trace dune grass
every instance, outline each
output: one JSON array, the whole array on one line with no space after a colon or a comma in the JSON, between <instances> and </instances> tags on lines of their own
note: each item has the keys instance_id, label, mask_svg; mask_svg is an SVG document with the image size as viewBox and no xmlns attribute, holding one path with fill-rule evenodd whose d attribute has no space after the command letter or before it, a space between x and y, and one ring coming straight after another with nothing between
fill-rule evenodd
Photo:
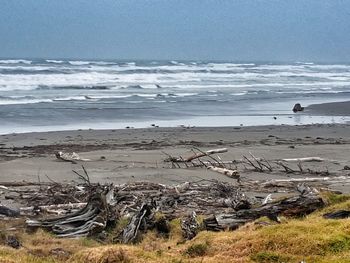
<instances>
[{"instance_id":1,"label":"dune grass","mask_svg":"<svg viewBox=\"0 0 350 263\"><path fill-rule=\"evenodd\" d=\"M72 239L59 239L44 231L40 230L33 234L29 234L24 231L17 231L11 234L16 235L24 246L17 250L4 245L0 246L0 262L71 262L75 263L90 262L102 263L113 262L171 262L175 263L186 262L257 262L261 263L268 262L299 262L303 260L307 262L335 263L350 262L350 219L330 220L322 218L322 214L340 209L350 209L350 201L349 196L342 195L324 194L324 198L329 203L327 207L304 218L292 219L282 218L282 224L276 224L263 217L255 222L248 224L233 232L213 232L201 231L192 241L184 241L181 236L180 220L171 221L171 232L169 237L158 236L155 232L148 232L138 245L102 244L88 238ZM6 238L3 231L1 240ZM0 228L4 229L5 223ZM113 228L110 233L115 233Z\"/></svg>"}]
</instances>

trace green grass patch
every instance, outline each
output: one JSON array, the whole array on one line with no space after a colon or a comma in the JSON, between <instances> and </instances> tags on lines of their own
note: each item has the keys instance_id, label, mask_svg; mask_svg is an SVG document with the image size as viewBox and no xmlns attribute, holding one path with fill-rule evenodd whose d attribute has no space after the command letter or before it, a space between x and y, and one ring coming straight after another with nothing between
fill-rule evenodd
<instances>
[{"instance_id":1,"label":"green grass patch","mask_svg":"<svg viewBox=\"0 0 350 263\"><path fill-rule=\"evenodd\" d=\"M265 251L261 251L263 252L254 253L256 254L251 255L251 260L255 261L253 262L264 263L277 263L290 262L290 258L284 255L281 255L277 253Z\"/></svg>"},{"instance_id":2,"label":"green grass patch","mask_svg":"<svg viewBox=\"0 0 350 263\"><path fill-rule=\"evenodd\" d=\"M345 251L349 251L350 249L350 236L344 235L342 236L337 236L335 237L327 243L325 245L324 249L330 252L335 253L339 253Z\"/></svg>"},{"instance_id":3,"label":"green grass patch","mask_svg":"<svg viewBox=\"0 0 350 263\"><path fill-rule=\"evenodd\" d=\"M350 195L341 194L337 194L330 192L323 192L322 195L323 199L324 198L328 205L333 205L345 202L349 200L350 200Z\"/></svg>"}]
</instances>

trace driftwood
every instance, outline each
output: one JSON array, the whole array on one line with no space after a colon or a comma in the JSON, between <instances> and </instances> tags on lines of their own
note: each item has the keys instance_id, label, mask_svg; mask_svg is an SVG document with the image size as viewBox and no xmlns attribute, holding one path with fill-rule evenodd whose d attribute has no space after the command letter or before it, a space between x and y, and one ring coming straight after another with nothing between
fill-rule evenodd
<instances>
[{"instance_id":1,"label":"driftwood","mask_svg":"<svg viewBox=\"0 0 350 263\"><path fill-rule=\"evenodd\" d=\"M65 153L60 151L55 153L56 158L62 161L69 162L76 164L78 160L79 161L91 161L90 159L86 159L82 158L76 153L75 152L69 153Z\"/></svg>"},{"instance_id":2,"label":"driftwood","mask_svg":"<svg viewBox=\"0 0 350 263\"><path fill-rule=\"evenodd\" d=\"M305 157L303 158L290 158L282 159L282 161L289 162L321 162L325 160L319 157Z\"/></svg>"},{"instance_id":3,"label":"driftwood","mask_svg":"<svg viewBox=\"0 0 350 263\"><path fill-rule=\"evenodd\" d=\"M84 202L82 203L75 203L61 204L53 205L35 206L25 207L21 207L20 210L21 215L31 214L36 213L44 212L45 213L62 214L65 214L70 211L84 208L84 207L88 204Z\"/></svg>"},{"instance_id":4,"label":"driftwood","mask_svg":"<svg viewBox=\"0 0 350 263\"><path fill-rule=\"evenodd\" d=\"M267 185L275 183L295 182L315 182L330 181L334 182L339 181L349 181L350 178L344 177L346 176L340 176L336 177L310 177L298 178L280 179L276 179L270 180L266 182L261 182L262 185Z\"/></svg>"},{"instance_id":5,"label":"driftwood","mask_svg":"<svg viewBox=\"0 0 350 263\"><path fill-rule=\"evenodd\" d=\"M46 182L32 182L22 181L20 182L1 182L0 185L2 189L5 189L9 187L13 187L30 186L43 186L52 185L52 183Z\"/></svg>"},{"instance_id":6,"label":"driftwood","mask_svg":"<svg viewBox=\"0 0 350 263\"><path fill-rule=\"evenodd\" d=\"M325 176L330 174L330 171L329 173L328 169L321 171L323 170L317 171L319 170L313 170L309 168L303 168L302 163L300 160L297 165L298 169L294 169L290 167L281 161L277 161L276 164L284 169L285 172L289 174L292 173L308 174L321 175Z\"/></svg>"},{"instance_id":7,"label":"driftwood","mask_svg":"<svg viewBox=\"0 0 350 263\"><path fill-rule=\"evenodd\" d=\"M298 188L300 195L275 202L271 202L271 196L266 197L264 201L247 197L238 186L228 183L200 181L202 182L188 182L175 186L169 186L147 182L139 182L120 185L106 186L85 182L84 186L66 187L61 186L53 189L68 191L70 195L76 191L90 194L87 199L82 195L81 201L76 203L59 204L54 206L50 204L33 206L21 209L22 213L46 214L53 213L67 213L69 214L48 219L28 220L27 225L33 227L42 227L47 229L60 237L68 237L91 236L104 230L108 222L116 222L122 218L129 218L129 224L116 236L116 240L123 243L136 243L145 231L155 229L159 232L169 233L169 222L176 218L182 218L181 225L184 238L189 239L193 238L197 233L198 225L196 214L206 217L203 224L207 230L235 229L239 226L252 221L262 216L266 216L278 222L278 215L300 215L307 214L324 205L318 193L305 185L300 185ZM49 193L42 189L42 195ZM195 212L184 218L190 211ZM155 213L161 214L161 220ZM258 182L259 187L264 185ZM246 188L258 190L254 188Z\"/></svg>"},{"instance_id":8,"label":"driftwood","mask_svg":"<svg viewBox=\"0 0 350 263\"><path fill-rule=\"evenodd\" d=\"M147 204L143 204L140 209L130 220L128 224L123 230L121 233L119 238L118 238L120 242L127 244L128 243L133 243L138 240L140 227L145 225L147 224L146 219L152 214L151 212L151 208Z\"/></svg>"},{"instance_id":9,"label":"driftwood","mask_svg":"<svg viewBox=\"0 0 350 263\"><path fill-rule=\"evenodd\" d=\"M50 230L54 233L59 237L70 237L89 236L99 232L103 230L106 226L108 218L108 205L106 199L106 193L102 192L92 195L86 206L80 210L74 213L65 216L44 220L27 220L27 225L33 227L42 227Z\"/></svg>"},{"instance_id":10,"label":"driftwood","mask_svg":"<svg viewBox=\"0 0 350 263\"><path fill-rule=\"evenodd\" d=\"M190 156L185 158L180 156L181 157L173 157L167 154L168 156L168 158L164 160L167 162L175 162L185 163L190 162L196 159L203 157L212 155L218 153L224 153L228 151L227 148L220 148L218 149L214 149L206 151L205 152L198 149L195 149L199 152L194 152L194 154Z\"/></svg>"},{"instance_id":11,"label":"driftwood","mask_svg":"<svg viewBox=\"0 0 350 263\"><path fill-rule=\"evenodd\" d=\"M312 190L309 190L300 195L288 198L286 198L280 201L267 204L257 208L247 209L240 210L233 213L227 213L223 214L213 215L209 217L204 220L204 224L207 230L211 230L215 231L227 229L233 230L244 224L255 220L263 216L266 216L273 220L278 221L278 215L293 216L300 216L308 214L324 206L325 205L322 199L317 192L313 192Z\"/></svg>"},{"instance_id":12,"label":"driftwood","mask_svg":"<svg viewBox=\"0 0 350 263\"><path fill-rule=\"evenodd\" d=\"M350 216L350 211L344 210L340 210L338 211L337 211L329 213L324 214L323 217L327 219L340 219L349 218Z\"/></svg>"},{"instance_id":13,"label":"driftwood","mask_svg":"<svg viewBox=\"0 0 350 263\"><path fill-rule=\"evenodd\" d=\"M237 170L232 170L224 168L212 166L209 166L206 168L212 171L217 172L221 174L225 175L229 177L238 179L240 176Z\"/></svg>"},{"instance_id":14,"label":"driftwood","mask_svg":"<svg viewBox=\"0 0 350 263\"><path fill-rule=\"evenodd\" d=\"M268 161L267 160L263 158L259 158L255 157L252 153L249 152L249 153L252 158L253 159L250 159L245 156L243 156L243 163L244 163L254 168L255 171L262 172L272 172L272 167Z\"/></svg>"},{"instance_id":15,"label":"driftwood","mask_svg":"<svg viewBox=\"0 0 350 263\"><path fill-rule=\"evenodd\" d=\"M199 224L197 221L197 216L194 210L189 216L185 217L181 220L181 226L183 237L188 240L193 239L197 234L199 230Z\"/></svg>"},{"instance_id":16,"label":"driftwood","mask_svg":"<svg viewBox=\"0 0 350 263\"><path fill-rule=\"evenodd\" d=\"M64 213L83 206L80 210L66 215L49 219L35 220L28 220L26 225L34 227L43 227L62 237L71 237L91 235L95 232L103 230L107 221L115 221L123 217L129 217L130 220L126 228L118 235L117 240L124 243L132 243L138 241L138 237L145 231L151 229L155 229L159 232L166 234L169 230L168 222L173 219L183 217L190 210L202 215L209 215L216 211L235 211L241 209L247 209L251 207L251 201L234 185L227 183L214 182L208 183L184 183L177 186L168 186L147 182L133 183L125 185L114 186L115 190L113 194L110 190L107 194L100 193L102 186L94 188L94 191L89 190L92 196L83 207L84 203L66 204L65 205L29 207L22 209L22 213L46 214L51 212L58 213ZM154 214L157 211L163 215L161 220L156 219ZM188 230L186 236L190 237Z\"/></svg>"},{"instance_id":17,"label":"driftwood","mask_svg":"<svg viewBox=\"0 0 350 263\"><path fill-rule=\"evenodd\" d=\"M224 153L228 151L227 148L219 148L221 149L217 149L209 150L205 152L200 151L199 153L196 153L193 155L184 159L185 162L189 162L196 159L207 156L218 153Z\"/></svg>"},{"instance_id":18,"label":"driftwood","mask_svg":"<svg viewBox=\"0 0 350 263\"><path fill-rule=\"evenodd\" d=\"M20 210L11 208L4 206L0 205L0 215L2 215L10 217L15 217L20 215Z\"/></svg>"}]
</instances>

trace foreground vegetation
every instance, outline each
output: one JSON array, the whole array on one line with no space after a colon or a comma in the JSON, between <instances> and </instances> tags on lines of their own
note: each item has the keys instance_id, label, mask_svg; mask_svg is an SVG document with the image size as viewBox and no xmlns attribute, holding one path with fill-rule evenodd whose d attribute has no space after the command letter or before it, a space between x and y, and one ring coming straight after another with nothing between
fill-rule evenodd
<instances>
[{"instance_id":1,"label":"foreground vegetation","mask_svg":"<svg viewBox=\"0 0 350 263\"><path fill-rule=\"evenodd\" d=\"M230 232L213 232L201 231L192 241L184 241L181 235L180 220L174 220L171 224L171 234L167 237L158 236L152 232L145 235L140 243L136 245L102 244L89 238L73 239L59 239L48 233L41 230L34 233L27 233L24 229L20 230L18 226L23 226L23 222L3 222L0 229L7 229L11 226L17 226L17 231L1 230L0 243L4 244L8 235L15 235L23 245L20 249L14 249L4 245L0 245L0 262L70 262L74 263L87 262L105 263L110 262L254 262L299 262L303 260L307 262L350 262L350 219L331 220L322 218L322 214L341 209L350 209L350 197L343 195L324 194L329 206L304 218L292 219L282 218L282 224L276 224L263 217L253 223L248 224L236 231ZM115 233L117 229L110 229Z\"/></svg>"}]
</instances>

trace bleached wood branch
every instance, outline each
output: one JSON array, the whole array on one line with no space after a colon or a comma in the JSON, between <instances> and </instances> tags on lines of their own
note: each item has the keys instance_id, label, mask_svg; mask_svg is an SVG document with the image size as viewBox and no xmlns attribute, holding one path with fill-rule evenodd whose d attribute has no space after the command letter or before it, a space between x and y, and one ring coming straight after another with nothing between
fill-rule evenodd
<instances>
[{"instance_id":1,"label":"bleached wood branch","mask_svg":"<svg viewBox=\"0 0 350 263\"><path fill-rule=\"evenodd\" d=\"M232 170L224 168L212 166L208 166L207 168L212 171L214 171L225 175L232 178L239 178L240 176L237 170Z\"/></svg>"},{"instance_id":2,"label":"bleached wood branch","mask_svg":"<svg viewBox=\"0 0 350 263\"><path fill-rule=\"evenodd\" d=\"M311 182L326 181L339 182L337 181L345 182L349 182L350 180L350 178L345 176L340 176L336 177L312 177L296 178L282 179L278 179L270 180L266 182L260 182L256 181L257 183L266 184L275 183L294 182Z\"/></svg>"},{"instance_id":3,"label":"bleached wood branch","mask_svg":"<svg viewBox=\"0 0 350 263\"><path fill-rule=\"evenodd\" d=\"M186 158L181 157L183 156L177 157L173 157L168 154L163 152L163 153L167 155L169 157L164 161L169 161L174 163L179 162L183 163L190 162L199 158L212 155L218 153L223 153L228 151L228 149L226 148L217 148L219 149L214 149L206 151L202 151L199 149L195 149L200 152L194 152L194 154ZM215 158L214 160L217 162L217 161Z\"/></svg>"},{"instance_id":4,"label":"bleached wood branch","mask_svg":"<svg viewBox=\"0 0 350 263\"><path fill-rule=\"evenodd\" d=\"M227 148L221 148L217 149L214 149L203 152L196 153L193 155L184 159L185 162L189 162L198 158L207 156L218 153L223 153L228 151Z\"/></svg>"},{"instance_id":5,"label":"bleached wood branch","mask_svg":"<svg viewBox=\"0 0 350 263\"><path fill-rule=\"evenodd\" d=\"M63 161L70 162L74 164L76 164L76 161L92 161L89 159L81 158L78 154L74 152L70 153L65 153L60 151L55 153L56 158Z\"/></svg>"},{"instance_id":6,"label":"bleached wood branch","mask_svg":"<svg viewBox=\"0 0 350 263\"><path fill-rule=\"evenodd\" d=\"M71 210L80 209L86 206L87 204L86 202L83 202L79 203L74 203L64 204L50 205L40 206L34 207L36 206L24 207L20 208L21 215L22 214L26 214L36 211L34 210L39 210L48 213L60 214Z\"/></svg>"},{"instance_id":7,"label":"bleached wood branch","mask_svg":"<svg viewBox=\"0 0 350 263\"><path fill-rule=\"evenodd\" d=\"M319 162L326 161L322 158L318 157L304 157L302 158L290 158L282 159L282 161L289 162Z\"/></svg>"}]
</instances>

